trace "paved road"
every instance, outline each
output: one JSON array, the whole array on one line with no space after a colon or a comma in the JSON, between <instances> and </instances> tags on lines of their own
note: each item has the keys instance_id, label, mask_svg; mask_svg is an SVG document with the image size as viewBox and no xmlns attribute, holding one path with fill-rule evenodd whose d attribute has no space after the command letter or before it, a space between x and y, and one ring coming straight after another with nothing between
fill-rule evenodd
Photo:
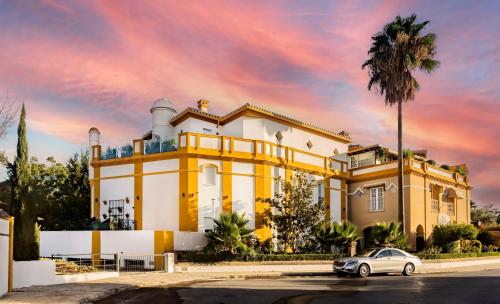
<instances>
[{"instance_id":1,"label":"paved road","mask_svg":"<svg viewBox=\"0 0 500 304\"><path fill-rule=\"evenodd\" d=\"M196 304L215 303L271 303L275 304L336 303L474 303L500 303L500 269L487 271L426 275L416 275L412 277L394 276L374 276L366 279L354 278L338 278L330 275L316 276L296 276L242 280L222 280L202 282L181 286L166 288L144 288L122 292L97 302L101 304L120 303L192 303Z\"/></svg>"}]
</instances>

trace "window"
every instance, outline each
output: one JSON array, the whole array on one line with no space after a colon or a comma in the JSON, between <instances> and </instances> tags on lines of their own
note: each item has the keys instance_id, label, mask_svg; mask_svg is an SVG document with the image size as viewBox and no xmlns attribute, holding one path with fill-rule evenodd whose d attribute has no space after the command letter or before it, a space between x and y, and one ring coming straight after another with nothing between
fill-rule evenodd
<instances>
[{"instance_id":1,"label":"window","mask_svg":"<svg viewBox=\"0 0 500 304\"><path fill-rule=\"evenodd\" d=\"M384 209L383 187L375 187L370 189L370 211L383 211Z\"/></svg>"},{"instance_id":2,"label":"window","mask_svg":"<svg viewBox=\"0 0 500 304\"><path fill-rule=\"evenodd\" d=\"M312 142L309 140L306 144L309 149L311 149L313 146Z\"/></svg>"},{"instance_id":3,"label":"window","mask_svg":"<svg viewBox=\"0 0 500 304\"><path fill-rule=\"evenodd\" d=\"M397 250L390 250L391 256L395 256L398 257L398 256L402 257L406 256L403 253Z\"/></svg>"},{"instance_id":4,"label":"window","mask_svg":"<svg viewBox=\"0 0 500 304\"><path fill-rule=\"evenodd\" d=\"M358 167L357 157L356 156L352 156L350 159L350 166L351 168L355 168Z\"/></svg>"},{"instance_id":5,"label":"window","mask_svg":"<svg viewBox=\"0 0 500 304\"><path fill-rule=\"evenodd\" d=\"M373 151L369 151L371 152L367 152L351 156L350 161L351 168L354 168L366 166L375 164L375 152Z\"/></svg>"},{"instance_id":6,"label":"window","mask_svg":"<svg viewBox=\"0 0 500 304\"><path fill-rule=\"evenodd\" d=\"M324 200L324 184L322 183L318 183L318 203L322 203Z\"/></svg>"},{"instance_id":7,"label":"window","mask_svg":"<svg viewBox=\"0 0 500 304\"><path fill-rule=\"evenodd\" d=\"M283 132L279 131L275 133L277 134L275 135L278 141L281 141L283 137L282 133Z\"/></svg>"},{"instance_id":8,"label":"window","mask_svg":"<svg viewBox=\"0 0 500 304\"><path fill-rule=\"evenodd\" d=\"M439 212L439 200L435 199L431 199L431 208L432 212L437 213Z\"/></svg>"},{"instance_id":9,"label":"window","mask_svg":"<svg viewBox=\"0 0 500 304\"><path fill-rule=\"evenodd\" d=\"M378 255L377 257L390 257L390 253L389 250L382 250Z\"/></svg>"},{"instance_id":10,"label":"window","mask_svg":"<svg viewBox=\"0 0 500 304\"><path fill-rule=\"evenodd\" d=\"M455 213L455 206L454 202L448 202L447 205L447 211L448 215L454 215Z\"/></svg>"},{"instance_id":11,"label":"window","mask_svg":"<svg viewBox=\"0 0 500 304\"><path fill-rule=\"evenodd\" d=\"M213 133L212 129L204 128L203 129L203 134L212 134Z\"/></svg>"},{"instance_id":12,"label":"window","mask_svg":"<svg viewBox=\"0 0 500 304\"><path fill-rule=\"evenodd\" d=\"M211 166L205 166L203 172L204 170L204 184L209 186L213 186L215 185L216 177L216 168Z\"/></svg>"}]
</instances>

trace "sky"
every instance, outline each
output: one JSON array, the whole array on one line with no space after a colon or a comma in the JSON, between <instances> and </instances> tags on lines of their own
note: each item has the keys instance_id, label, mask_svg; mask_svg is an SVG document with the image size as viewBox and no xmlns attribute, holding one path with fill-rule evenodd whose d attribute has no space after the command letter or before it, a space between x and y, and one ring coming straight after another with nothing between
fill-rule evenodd
<instances>
[{"instance_id":1,"label":"sky","mask_svg":"<svg viewBox=\"0 0 500 304\"><path fill-rule=\"evenodd\" d=\"M421 85L414 101L404 105L404 148L428 149L428 156L441 164L467 163L473 188L472 199L484 204L494 203L500 208L500 134L500 38L500 1L171 1L77 1L47 0L43 1L0 1L0 99L14 95L26 103L30 154L42 159L53 155L59 162L87 147L89 127L100 128L102 145L119 145L140 137L150 129L150 107L154 100L165 97L173 101L178 112L202 98L210 101L210 112L224 114L248 102L336 131L347 130L354 143L366 145L377 143L393 148L397 146L397 109L385 106L383 97L367 89L368 72L361 69L371 43L370 38L398 15L405 16L416 13L419 21L431 20L425 31L437 34L437 58L442 64L432 75L417 72L415 76ZM0 150L13 157L17 138L14 126L0 143ZM3 169L0 179L7 178Z\"/></svg>"}]
</instances>

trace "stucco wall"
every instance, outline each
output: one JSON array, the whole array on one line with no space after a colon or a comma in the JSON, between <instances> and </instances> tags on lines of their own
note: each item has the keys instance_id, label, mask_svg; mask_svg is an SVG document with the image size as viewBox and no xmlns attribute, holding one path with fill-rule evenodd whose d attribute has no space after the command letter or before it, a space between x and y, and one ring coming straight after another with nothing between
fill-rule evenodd
<instances>
[{"instance_id":1,"label":"stucco wall","mask_svg":"<svg viewBox=\"0 0 500 304\"><path fill-rule=\"evenodd\" d=\"M179 251L202 251L207 242L207 240L203 233L199 232L192 232L176 231L174 234L174 250Z\"/></svg>"},{"instance_id":2,"label":"stucco wall","mask_svg":"<svg viewBox=\"0 0 500 304\"><path fill-rule=\"evenodd\" d=\"M255 228L255 171L254 164L249 163L233 162L232 167L233 172L232 179L232 197L233 199L232 204L233 212L244 213L250 221L248 226L253 229Z\"/></svg>"},{"instance_id":3,"label":"stucco wall","mask_svg":"<svg viewBox=\"0 0 500 304\"><path fill-rule=\"evenodd\" d=\"M110 200L124 200L129 197L129 203L124 202L124 209L123 214L130 214L130 219L134 219L134 177L123 177L125 178L120 178L104 179L100 181L100 209L101 213L100 215L101 221L103 218L103 214L106 214L109 218L108 210L110 206ZM108 205L104 205L104 201L106 201Z\"/></svg>"},{"instance_id":4,"label":"stucco wall","mask_svg":"<svg viewBox=\"0 0 500 304\"><path fill-rule=\"evenodd\" d=\"M66 255L71 254L79 255L81 254L85 256L78 256L81 257L91 257L89 255L92 251L92 231L40 231L40 257L50 257L53 255L62 254Z\"/></svg>"},{"instance_id":5,"label":"stucco wall","mask_svg":"<svg viewBox=\"0 0 500 304\"><path fill-rule=\"evenodd\" d=\"M148 230L143 230L139 231L101 231L101 244L100 246L102 254L111 254L118 253L143 255L150 254L154 254L154 231Z\"/></svg>"},{"instance_id":6,"label":"stucco wall","mask_svg":"<svg viewBox=\"0 0 500 304\"><path fill-rule=\"evenodd\" d=\"M27 287L34 285L47 285L54 284L56 279L55 276L55 260L37 260L33 261L15 261L13 265L13 289Z\"/></svg>"},{"instance_id":7,"label":"stucco wall","mask_svg":"<svg viewBox=\"0 0 500 304\"><path fill-rule=\"evenodd\" d=\"M210 129L212 132L209 134L215 134L218 132L217 125L203 120L197 119L190 117L185 120L177 125L176 127L175 125L175 133L177 134L183 132L204 133L204 128Z\"/></svg>"},{"instance_id":8,"label":"stucco wall","mask_svg":"<svg viewBox=\"0 0 500 304\"><path fill-rule=\"evenodd\" d=\"M173 173L168 173L143 176L143 229L170 230L179 230L179 174L175 172Z\"/></svg>"},{"instance_id":9,"label":"stucco wall","mask_svg":"<svg viewBox=\"0 0 500 304\"><path fill-rule=\"evenodd\" d=\"M217 219L222 211L222 194L221 161L204 159L198 159L198 171L199 169L198 178L198 232L203 232L207 229L210 229L213 225L213 218ZM205 183L205 167L208 166L214 167L216 171L215 178L215 185L210 185Z\"/></svg>"}]
</instances>

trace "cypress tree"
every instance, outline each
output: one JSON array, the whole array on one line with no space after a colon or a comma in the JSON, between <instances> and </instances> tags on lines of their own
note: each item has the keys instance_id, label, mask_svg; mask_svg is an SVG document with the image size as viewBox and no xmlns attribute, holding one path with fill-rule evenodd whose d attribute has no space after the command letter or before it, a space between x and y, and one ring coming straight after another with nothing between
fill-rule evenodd
<instances>
[{"instance_id":1,"label":"cypress tree","mask_svg":"<svg viewBox=\"0 0 500 304\"><path fill-rule=\"evenodd\" d=\"M28 158L28 146L26 138L26 122L25 124L26 113L24 104L23 103L18 128L18 135L17 152L13 167L11 178L12 182L12 200L10 212L15 218L14 235L14 259L20 261L38 259L39 255L39 247L36 233L35 222L35 218L34 205L28 200L30 175L30 166Z\"/></svg>"}]
</instances>

